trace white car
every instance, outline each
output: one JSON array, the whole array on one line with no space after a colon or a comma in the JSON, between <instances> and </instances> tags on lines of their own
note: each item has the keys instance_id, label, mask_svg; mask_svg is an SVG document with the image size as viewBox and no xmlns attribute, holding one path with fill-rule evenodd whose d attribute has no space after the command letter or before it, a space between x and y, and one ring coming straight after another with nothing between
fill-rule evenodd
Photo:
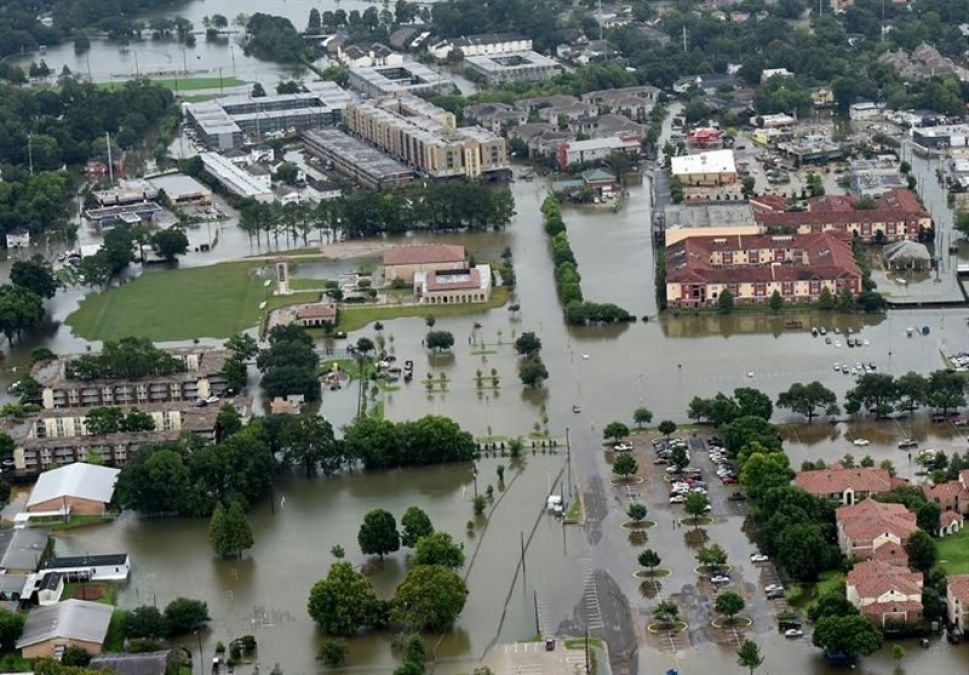
<instances>
[{"instance_id":1,"label":"white car","mask_svg":"<svg viewBox=\"0 0 969 675\"><path fill-rule=\"evenodd\" d=\"M725 584L731 582L728 576L720 574L709 577L712 584Z\"/></svg>"},{"instance_id":2,"label":"white car","mask_svg":"<svg viewBox=\"0 0 969 675\"><path fill-rule=\"evenodd\" d=\"M675 494L669 498L669 504L681 504L685 502L685 497L679 494Z\"/></svg>"},{"instance_id":3,"label":"white car","mask_svg":"<svg viewBox=\"0 0 969 675\"><path fill-rule=\"evenodd\" d=\"M769 561L769 556L759 553L755 553L750 555L751 562L756 563L763 563Z\"/></svg>"},{"instance_id":4,"label":"white car","mask_svg":"<svg viewBox=\"0 0 969 675\"><path fill-rule=\"evenodd\" d=\"M870 440L860 438L858 439L853 440L853 444L856 446L860 447L864 447L870 445Z\"/></svg>"},{"instance_id":5,"label":"white car","mask_svg":"<svg viewBox=\"0 0 969 675\"><path fill-rule=\"evenodd\" d=\"M793 628L786 630L784 634L786 638L791 639L796 639L802 637L805 633L800 629Z\"/></svg>"},{"instance_id":6,"label":"white car","mask_svg":"<svg viewBox=\"0 0 969 675\"><path fill-rule=\"evenodd\" d=\"M619 451L631 451L634 447L629 444L624 443L620 443L614 446L614 450Z\"/></svg>"},{"instance_id":7,"label":"white car","mask_svg":"<svg viewBox=\"0 0 969 675\"><path fill-rule=\"evenodd\" d=\"M833 367L833 370L836 372L840 372L841 367L839 363L835 363Z\"/></svg>"},{"instance_id":8,"label":"white car","mask_svg":"<svg viewBox=\"0 0 969 675\"><path fill-rule=\"evenodd\" d=\"M779 591L783 591L784 587L779 584L770 584L764 587L765 592Z\"/></svg>"}]
</instances>

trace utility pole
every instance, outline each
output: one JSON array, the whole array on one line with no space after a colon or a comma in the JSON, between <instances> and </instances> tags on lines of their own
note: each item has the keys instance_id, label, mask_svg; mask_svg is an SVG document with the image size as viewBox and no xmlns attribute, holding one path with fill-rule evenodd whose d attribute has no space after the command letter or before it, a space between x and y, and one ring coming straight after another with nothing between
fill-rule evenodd
<instances>
[{"instance_id":1,"label":"utility pole","mask_svg":"<svg viewBox=\"0 0 969 675\"><path fill-rule=\"evenodd\" d=\"M523 531L520 532L521 552L521 561L523 573L523 578L526 571L525 548L524 537Z\"/></svg>"},{"instance_id":2,"label":"utility pole","mask_svg":"<svg viewBox=\"0 0 969 675\"><path fill-rule=\"evenodd\" d=\"M683 50L685 54L688 50L688 46L687 29L685 24L682 29L682 38Z\"/></svg>"},{"instance_id":3,"label":"utility pole","mask_svg":"<svg viewBox=\"0 0 969 675\"><path fill-rule=\"evenodd\" d=\"M571 501L573 493L573 487L572 468L570 448L570 432L568 426L566 429L566 442L567 456L568 478L569 497Z\"/></svg>"},{"instance_id":4,"label":"utility pole","mask_svg":"<svg viewBox=\"0 0 969 675\"><path fill-rule=\"evenodd\" d=\"M32 154L32 132L28 132L28 151L29 171L32 176L34 172Z\"/></svg>"},{"instance_id":5,"label":"utility pole","mask_svg":"<svg viewBox=\"0 0 969 675\"><path fill-rule=\"evenodd\" d=\"M112 184L114 180L113 171L113 160L112 156L110 136L109 132L106 132L107 152L108 163L109 179Z\"/></svg>"}]
</instances>

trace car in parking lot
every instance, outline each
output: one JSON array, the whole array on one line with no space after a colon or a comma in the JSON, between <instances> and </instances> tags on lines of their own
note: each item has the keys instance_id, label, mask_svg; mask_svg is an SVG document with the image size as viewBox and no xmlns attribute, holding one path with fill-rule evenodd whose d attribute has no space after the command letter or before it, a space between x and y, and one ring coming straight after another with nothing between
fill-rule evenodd
<instances>
[{"instance_id":1,"label":"car in parking lot","mask_svg":"<svg viewBox=\"0 0 969 675\"><path fill-rule=\"evenodd\" d=\"M784 631L784 636L789 639L796 639L801 637L804 635L803 631L799 628L792 628Z\"/></svg>"},{"instance_id":2,"label":"car in parking lot","mask_svg":"<svg viewBox=\"0 0 969 675\"><path fill-rule=\"evenodd\" d=\"M764 592L780 591L784 591L783 585L777 584L769 584L764 587Z\"/></svg>"},{"instance_id":3,"label":"car in parking lot","mask_svg":"<svg viewBox=\"0 0 969 675\"><path fill-rule=\"evenodd\" d=\"M653 462L653 464L658 465L665 465L669 463L669 462L668 458L664 457L660 456L662 457L657 457Z\"/></svg>"},{"instance_id":4,"label":"car in parking lot","mask_svg":"<svg viewBox=\"0 0 969 675\"><path fill-rule=\"evenodd\" d=\"M860 447L864 447L870 445L870 441L862 438L852 440L854 445Z\"/></svg>"},{"instance_id":5,"label":"car in parking lot","mask_svg":"<svg viewBox=\"0 0 969 675\"><path fill-rule=\"evenodd\" d=\"M675 494L669 498L669 504L680 504L685 502L685 496L679 494Z\"/></svg>"},{"instance_id":6,"label":"car in parking lot","mask_svg":"<svg viewBox=\"0 0 969 675\"><path fill-rule=\"evenodd\" d=\"M766 593L766 598L769 600L773 600L784 599L786 596L785 592L781 590L771 591Z\"/></svg>"},{"instance_id":7,"label":"car in parking lot","mask_svg":"<svg viewBox=\"0 0 969 675\"><path fill-rule=\"evenodd\" d=\"M614 451L631 451L634 447L630 444L624 443L619 443L614 446Z\"/></svg>"},{"instance_id":8,"label":"car in parking lot","mask_svg":"<svg viewBox=\"0 0 969 675\"><path fill-rule=\"evenodd\" d=\"M918 446L918 442L916 440L909 438L910 439L905 439L899 442L897 448L902 449L913 448Z\"/></svg>"},{"instance_id":9,"label":"car in parking lot","mask_svg":"<svg viewBox=\"0 0 969 675\"><path fill-rule=\"evenodd\" d=\"M751 553L750 558L751 562L756 563L761 563L768 562L770 558L766 555L761 553Z\"/></svg>"},{"instance_id":10,"label":"car in parking lot","mask_svg":"<svg viewBox=\"0 0 969 675\"><path fill-rule=\"evenodd\" d=\"M738 480L736 476L732 474L727 475L721 478L722 483L726 485L730 485L737 484Z\"/></svg>"},{"instance_id":11,"label":"car in parking lot","mask_svg":"<svg viewBox=\"0 0 969 675\"><path fill-rule=\"evenodd\" d=\"M729 576L722 574L717 574L710 577L710 582L714 584L725 584L730 582Z\"/></svg>"}]
</instances>

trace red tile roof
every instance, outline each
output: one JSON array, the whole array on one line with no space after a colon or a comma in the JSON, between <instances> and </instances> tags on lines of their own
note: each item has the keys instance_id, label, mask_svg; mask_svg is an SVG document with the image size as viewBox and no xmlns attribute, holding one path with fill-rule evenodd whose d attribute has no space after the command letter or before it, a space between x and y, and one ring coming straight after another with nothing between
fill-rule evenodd
<instances>
[{"instance_id":1,"label":"red tile roof","mask_svg":"<svg viewBox=\"0 0 969 675\"><path fill-rule=\"evenodd\" d=\"M875 223L912 221L930 217L929 213L920 205L915 195L908 189L897 189L886 192L878 202L875 209L855 209L853 198L841 196L825 196L808 200L808 211L781 211L761 209L754 214L759 223L767 227L794 227L802 225L846 225L854 223Z\"/></svg>"},{"instance_id":2,"label":"red tile roof","mask_svg":"<svg viewBox=\"0 0 969 675\"><path fill-rule=\"evenodd\" d=\"M969 489L969 469L960 471L959 477L959 481L965 488Z\"/></svg>"},{"instance_id":3,"label":"red tile roof","mask_svg":"<svg viewBox=\"0 0 969 675\"><path fill-rule=\"evenodd\" d=\"M957 480L933 485L928 483L922 484L922 490L927 499L931 500L937 498L941 501L948 500L952 500L964 493L967 489Z\"/></svg>"},{"instance_id":4,"label":"red tile roof","mask_svg":"<svg viewBox=\"0 0 969 675\"><path fill-rule=\"evenodd\" d=\"M883 503L868 499L856 504L836 509L836 520L839 526L852 541L863 540L871 540L884 533L895 535L904 543L917 528L915 514L911 513L903 504Z\"/></svg>"},{"instance_id":5,"label":"red tile roof","mask_svg":"<svg viewBox=\"0 0 969 675\"><path fill-rule=\"evenodd\" d=\"M850 488L857 492L876 493L888 492L891 488L891 478L887 470L876 468L844 468L839 465L833 465L825 469L812 470L799 472L795 478L795 484L802 489L817 496L841 493Z\"/></svg>"},{"instance_id":6,"label":"red tile roof","mask_svg":"<svg viewBox=\"0 0 969 675\"><path fill-rule=\"evenodd\" d=\"M888 544L884 544L873 550L872 559L882 561L892 565L907 568L908 566L908 555L906 550L903 545Z\"/></svg>"},{"instance_id":7,"label":"red tile roof","mask_svg":"<svg viewBox=\"0 0 969 675\"><path fill-rule=\"evenodd\" d=\"M337 308L333 305L320 303L302 307L297 310L297 318L302 319L316 318L325 319L332 319L336 317Z\"/></svg>"},{"instance_id":8,"label":"red tile roof","mask_svg":"<svg viewBox=\"0 0 969 675\"><path fill-rule=\"evenodd\" d=\"M386 251L383 256L383 265L396 265L442 263L463 262L465 258L465 250L463 246L457 245L414 245L397 247Z\"/></svg>"},{"instance_id":9,"label":"red tile roof","mask_svg":"<svg viewBox=\"0 0 969 675\"><path fill-rule=\"evenodd\" d=\"M962 515L955 511L950 510L940 513L939 522L940 527L947 527L954 522L963 522L964 519Z\"/></svg>"},{"instance_id":10,"label":"red tile roof","mask_svg":"<svg viewBox=\"0 0 969 675\"><path fill-rule=\"evenodd\" d=\"M860 598L876 598L892 590L896 591L904 595L921 595L923 576L922 572L912 572L881 560L866 560L855 565L845 578L847 586L856 588Z\"/></svg>"},{"instance_id":11,"label":"red tile roof","mask_svg":"<svg viewBox=\"0 0 969 675\"><path fill-rule=\"evenodd\" d=\"M959 599L965 609L969 609L969 574L955 574L947 576L947 595L951 597L955 597Z\"/></svg>"},{"instance_id":12,"label":"red tile roof","mask_svg":"<svg viewBox=\"0 0 969 675\"><path fill-rule=\"evenodd\" d=\"M427 291L453 290L478 289L481 285L480 271L476 268L468 270L440 271L432 271L427 274Z\"/></svg>"},{"instance_id":13,"label":"red tile roof","mask_svg":"<svg viewBox=\"0 0 969 675\"><path fill-rule=\"evenodd\" d=\"M814 233L793 235L772 235L768 234L688 237L667 248L666 257L667 281L675 283L692 282L723 283L747 283L752 282L828 280L850 277L860 278L861 274L846 236L829 233ZM711 260L714 253L724 254L751 250L784 251L782 259L773 263L757 263L742 265L714 264Z\"/></svg>"}]
</instances>

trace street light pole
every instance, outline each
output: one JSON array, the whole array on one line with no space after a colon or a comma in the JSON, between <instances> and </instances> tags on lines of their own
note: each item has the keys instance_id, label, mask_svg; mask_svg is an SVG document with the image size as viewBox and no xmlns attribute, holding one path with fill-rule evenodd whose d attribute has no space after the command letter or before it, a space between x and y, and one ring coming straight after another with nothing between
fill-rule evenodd
<instances>
[{"instance_id":1,"label":"street light pole","mask_svg":"<svg viewBox=\"0 0 969 675\"><path fill-rule=\"evenodd\" d=\"M194 632L197 638L199 654L200 675L204 675L204 666L203 659L202 642L201 633L199 629L196 629Z\"/></svg>"}]
</instances>

